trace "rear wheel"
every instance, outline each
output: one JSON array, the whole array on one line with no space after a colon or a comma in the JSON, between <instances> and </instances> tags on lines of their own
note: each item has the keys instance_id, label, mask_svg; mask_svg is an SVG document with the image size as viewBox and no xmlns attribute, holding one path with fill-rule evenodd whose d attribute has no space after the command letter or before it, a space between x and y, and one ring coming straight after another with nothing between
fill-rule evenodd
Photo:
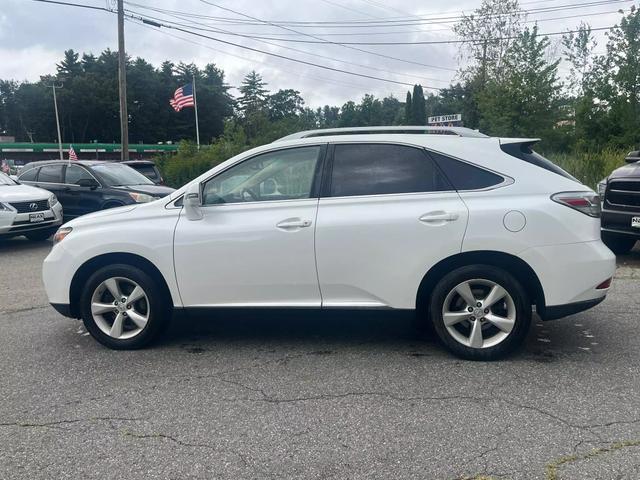
<instances>
[{"instance_id":1,"label":"rear wheel","mask_svg":"<svg viewBox=\"0 0 640 480\"><path fill-rule=\"evenodd\" d=\"M112 349L135 349L143 347L152 342L168 323L171 315L171 303L156 280L139 268L123 264L117 264L104 267L94 273L87 281L80 300L82 318L86 328L97 341Z\"/></svg>"},{"instance_id":2,"label":"rear wheel","mask_svg":"<svg viewBox=\"0 0 640 480\"><path fill-rule=\"evenodd\" d=\"M614 235L607 233L603 232L602 239L605 244L610 250L616 254L625 254L631 251L634 246L636 242L636 239L623 236Z\"/></svg>"},{"instance_id":3,"label":"rear wheel","mask_svg":"<svg viewBox=\"0 0 640 480\"><path fill-rule=\"evenodd\" d=\"M430 308L431 319L438 335L448 349L457 356L471 360L492 360L501 358L523 343L530 326L532 313L531 306L525 291L517 280L509 273L499 268L487 265L473 265L457 269L446 275L436 286L431 297Z\"/></svg>"}]
</instances>

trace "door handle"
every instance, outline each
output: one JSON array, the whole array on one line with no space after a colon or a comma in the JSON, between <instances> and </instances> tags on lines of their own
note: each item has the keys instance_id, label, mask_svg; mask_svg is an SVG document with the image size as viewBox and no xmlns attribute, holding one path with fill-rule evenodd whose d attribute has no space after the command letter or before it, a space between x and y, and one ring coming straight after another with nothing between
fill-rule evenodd
<instances>
[{"instance_id":1,"label":"door handle","mask_svg":"<svg viewBox=\"0 0 640 480\"><path fill-rule=\"evenodd\" d=\"M456 221L459 217L458 213L453 213L441 211L434 212L430 212L423 215L418 219L424 223L438 223Z\"/></svg>"},{"instance_id":2,"label":"door handle","mask_svg":"<svg viewBox=\"0 0 640 480\"><path fill-rule=\"evenodd\" d=\"M293 229L304 228L311 226L312 222L310 220L292 219L286 219L276 224L276 227L280 229L287 230Z\"/></svg>"}]
</instances>

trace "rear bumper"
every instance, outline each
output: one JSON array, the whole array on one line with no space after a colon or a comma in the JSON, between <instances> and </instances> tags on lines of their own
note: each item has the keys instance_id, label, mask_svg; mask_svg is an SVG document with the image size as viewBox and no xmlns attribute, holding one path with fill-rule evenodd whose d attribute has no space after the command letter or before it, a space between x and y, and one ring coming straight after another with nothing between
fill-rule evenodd
<instances>
[{"instance_id":1,"label":"rear bumper","mask_svg":"<svg viewBox=\"0 0 640 480\"><path fill-rule=\"evenodd\" d=\"M579 304L586 302L601 301L607 294L609 288L596 288L615 275L616 257L604 244L600 239L595 241L558 245L551 245L531 248L521 253L519 257L529 264L538 276L544 292L546 311L558 307L561 311L566 305Z\"/></svg>"},{"instance_id":2,"label":"rear bumper","mask_svg":"<svg viewBox=\"0 0 640 480\"><path fill-rule=\"evenodd\" d=\"M591 300L572 303L569 304L552 306L543 308L542 310L537 312L541 319L545 321L563 318L592 308L601 303L607 296L603 296L603 297Z\"/></svg>"}]
</instances>

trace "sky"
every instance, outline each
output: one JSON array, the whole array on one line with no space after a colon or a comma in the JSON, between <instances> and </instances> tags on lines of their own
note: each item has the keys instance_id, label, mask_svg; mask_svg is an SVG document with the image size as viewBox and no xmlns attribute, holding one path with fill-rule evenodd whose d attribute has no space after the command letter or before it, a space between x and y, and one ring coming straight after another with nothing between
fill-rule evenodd
<instances>
[{"instance_id":1,"label":"sky","mask_svg":"<svg viewBox=\"0 0 640 480\"><path fill-rule=\"evenodd\" d=\"M200 33L244 46L338 69L408 84L421 83L427 92L447 86L456 79L456 71L461 61L459 44L405 45L337 45L341 42L403 42L456 40L452 23L463 14L469 14L480 5L481 0L420 1L412 0L125 0L125 9L146 16L151 16L199 28ZM289 87L300 91L308 106L340 105L349 100L358 101L366 92L382 97L392 94L403 100L409 86L322 69L170 29L152 27L128 20L125 24L126 50L130 56L143 58L157 66L163 61L194 63L201 67L208 63L214 63L223 70L233 95L248 71L255 70L260 73L272 92ZM37 81L40 75L53 73L65 50L98 54L106 48L117 49L117 17L110 12L42 3L31 0L0 0L0 79ZM619 8L627 11L635 3L631 0L521 0L529 25L538 22L540 32L559 32L573 29L583 20L595 28L612 26L620 21ZM115 0L60 0L107 8L115 8ZM553 36L552 55L561 56L560 36ZM322 44L287 42L282 40L316 41L311 36L336 43ZM599 31L597 53L604 53L605 35ZM260 40L220 32L271 37ZM273 24L284 22L309 22L286 25L289 31ZM568 71L567 64L561 64L560 73L564 77ZM252 20L224 9L230 9L259 20ZM172 11L166 14L151 10L147 7Z\"/></svg>"}]
</instances>

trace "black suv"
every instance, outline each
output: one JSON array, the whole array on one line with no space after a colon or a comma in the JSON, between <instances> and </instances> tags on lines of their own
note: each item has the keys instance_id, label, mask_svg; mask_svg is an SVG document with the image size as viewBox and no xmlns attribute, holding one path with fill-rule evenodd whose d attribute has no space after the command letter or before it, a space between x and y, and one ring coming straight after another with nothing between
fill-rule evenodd
<instances>
[{"instance_id":1,"label":"black suv","mask_svg":"<svg viewBox=\"0 0 640 480\"><path fill-rule=\"evenodd\" d=\"M152 201L172 193L175 189L157 185L140 173L126 165L114 162L96 161L69 161L53 160L33 162L24 166L18 179L22 183L42 188L55 194L63 207L65 220L96 211L114 207Z\"/></svg>"},{"instance_id":2,"label":"black suv","mask_svg":"<svg viewBox=\"0 0 640 480\"><path fill-rule=\"evenodd\" d=\"M614 253L621 254L629 252L640 238L640 151L629 152L625 160L628 164L613 171L609 177L599 184L600 195L604 192L602 216L602 237L604 242Z\"/></svg>"}]
</instances>

